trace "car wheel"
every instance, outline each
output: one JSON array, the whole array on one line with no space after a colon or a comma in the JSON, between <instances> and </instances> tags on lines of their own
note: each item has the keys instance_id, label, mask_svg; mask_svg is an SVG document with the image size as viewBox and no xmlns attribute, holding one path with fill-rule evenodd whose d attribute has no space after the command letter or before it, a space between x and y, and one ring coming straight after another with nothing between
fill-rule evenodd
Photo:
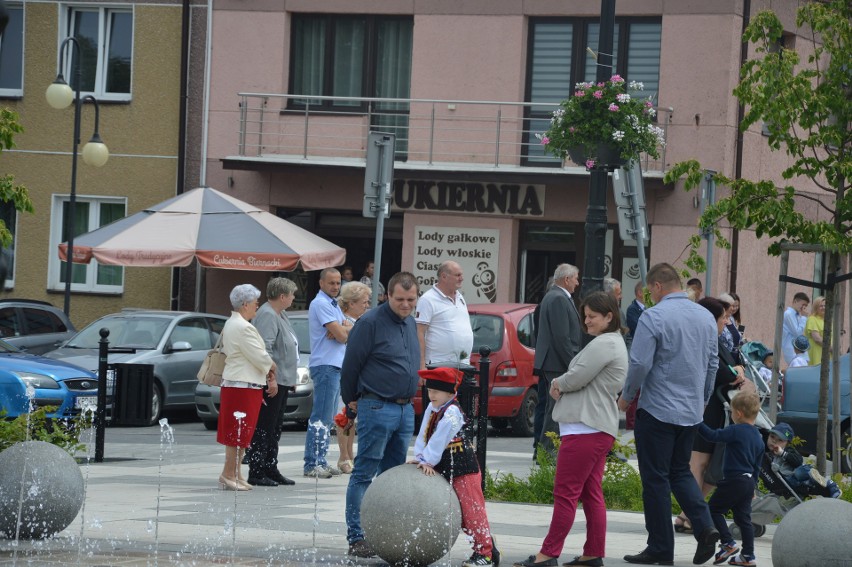
<instances>
[{"instance_id":1,"label":"car wheel","mask_svg":"<svg viewBox=\"0 0 852 567\"><path fill-rule=\"evenodd\" d=\"M491 427L499 431L503 431L507 429L510 425L508 418L490 418Z\"/></svg>"},{"instance_id":2,"label":"car wheel","mask_svg":"<svg viewBox=\"0 0 852 567\"><path fill-rule=\"evenodd\" d=\"M534 420L535 410L538 400L537 391L533 388L529 388L525 394L518 413L512 420L512 428L514 433L518 436L528 437L532 436L534 429Z\"/></svg>"},{"instance_id":3,"label":"car wheel","mask_svg":"<svg viewBox=\"0 0 852 567\"><path fill-rule=\"evenodd\" d=\"M211 431L216 431L218 427L218 422L216 421L203 421L204 426L206 430Z\"/></svg>"},{"instance_id":4,"label":"car wheel","mask_svg":"<svg viewBox=\"0 0 852 567\"><path fill-rule=\"evenodd\" d=\"M158 424L162 414L163 396L161 388L157 382L153 383L152 408L152 416L149 425L154 425Z\"/></svg>"}]
</instances>

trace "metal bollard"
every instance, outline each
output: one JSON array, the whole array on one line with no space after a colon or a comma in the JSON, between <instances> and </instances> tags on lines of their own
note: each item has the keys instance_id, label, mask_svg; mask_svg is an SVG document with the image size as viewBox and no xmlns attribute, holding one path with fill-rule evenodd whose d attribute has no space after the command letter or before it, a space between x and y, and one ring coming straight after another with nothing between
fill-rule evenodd
<instances>
[{"instance_id":1,"label":"metal bollard","mask_svg":"<svg viewBox=\"0 0 852 567\"><path fill-rule=\"evenodd\" d=\"M105 430L107 387L109 336L109 329L103 327L99 332L101 338L99 342L98 387L97 395L96 424L95 459L97 463L103 462L104 456Z\"/></svg>"},{"instance_id":2,"label":"metal bollard","mask_svg":"<svg viewBox=\"0 0 852 567\"><path fill-rule=\"evenodd\" d=\"M480 468L482 489L485 490L485 476L488 424L488 402L490 391L490 360L491 348L487 346L482 346L479 351L480 355L479 370L478 369L479 378L477 440L476 450L478 463Z\"/></svg>"}]
</instances>

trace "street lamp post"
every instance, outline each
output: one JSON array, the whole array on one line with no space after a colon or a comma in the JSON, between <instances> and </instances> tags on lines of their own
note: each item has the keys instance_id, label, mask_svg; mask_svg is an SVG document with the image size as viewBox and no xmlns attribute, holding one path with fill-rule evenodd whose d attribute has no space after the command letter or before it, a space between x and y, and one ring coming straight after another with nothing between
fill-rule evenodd
<instances>
[{"instance_id":1,"label":"street lamp post","mask_svg":"<svg viewBox=\"0 0 852 567\"><path fill-rule=\"evenodd\" d=\"M95 120L93 136L83 149L83 159L87 164L97 167L103 166L109 158L109 152L99 135L99 106L94 96L90 95L81 98L82 68L82 54L78 41L73 37L68 37L62 43L59 50L59 63L56 80L46 90L46 98L49 105L57 109L67 108L73 101L75 105L71 181L68 214L68 236L66 256L64 298L64 313L70 316L70 304L73 267L74 242L76 219L75 214L78 147L80 142L81 112L83 102L93 102L95 109ZM76 61L72 58L75 87L73 91L64 79L63 72L63 59L66 49L69 44L78 50Z\"/></svg>"}]
</instances>

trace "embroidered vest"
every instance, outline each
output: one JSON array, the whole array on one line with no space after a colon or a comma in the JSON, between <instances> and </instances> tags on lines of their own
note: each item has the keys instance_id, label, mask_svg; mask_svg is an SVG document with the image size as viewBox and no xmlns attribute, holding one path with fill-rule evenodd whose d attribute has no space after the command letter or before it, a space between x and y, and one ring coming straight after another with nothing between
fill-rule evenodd
<instances>
[{"instance_id":1,"label":"embroidered vest","mask_svg":"<svg viewBox=\"0 0 852 567\"><path fill-rule=\"evenodd\" d=\"M467 437L467 428L463 426L457 435L453 438L445 449L439 462L435 469L443 475L449 482L453 478L479 472L478 462L472 444ZM452 406L460 407L456 400L436 412L432 413L425 432L426 442L428 442L448 408Z\"/></svg>"}]
</instances>

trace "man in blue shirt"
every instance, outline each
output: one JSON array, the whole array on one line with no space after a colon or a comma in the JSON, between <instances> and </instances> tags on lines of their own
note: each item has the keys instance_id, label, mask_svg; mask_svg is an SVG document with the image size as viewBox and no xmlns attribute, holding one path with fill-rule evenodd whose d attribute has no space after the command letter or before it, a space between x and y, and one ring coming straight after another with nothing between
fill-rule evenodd
<instances>
[{"instance_id":1,"label":"man in blue shirt","mask_svg":"<svg viewBox=\"0 0 852 567\"><path fill-rule=\"evenodd\" d=\"M328 268L321 271L319 284L321 290L309 305L309 328L311 345L310 374L313 384L313 404L306 436L304 456L304 476L314 478L329 478L340 473L339 469L328 464L326 457L328 449L329 433L337 407L337 402L340 391L340 373L351 323L346 321L336 299L341 287L341 277L339 271L333 268Z\"/></svg>"},{"instance_id":2,"label":"man in blue shirt","mask_svg":"<svg viewBox=\"0 0 852 567\"><path fill-rule=\"evenodd\" d=\"M782 339L781 343L784 360L788 365L797 356L793 347L793 342L798 336L803 335L807 318L806 314L809 303L809 298L804 292L797 292L794 296L791 305L787 307L784 313L782 327Z\"/></svg>"},{"instance_id":3,"label":"man in blue shirt","mask_svg":"<svg viewBox=\"0 0 852 567\"><path fill-rule=\"evenodd\" d=\"M420 346L413 314L417 302L419 289L416 278L408 272L399 272L391 278L388 285L388 301L362 316L352 330L343 363L341 378L341 394L344 403L357 413L358 452L347 490L345 514L349 546L348 555L356 557L373 557L375 553L365 538L360 522L360 509L362 500L374 477L388 469L404 463L409 442L414 432L414 413L411 399L417 392L420 363Z\"/></svg>"},{"instance_id":4,"label":"man in blue shirt","mask_svg":"<svg viewBox=\"0 0 852 567\"><path fill-rule=\"evenodd\" d=\"M700 565L713 557L719 533L713 526L708 507L688 466L697 426L702 420L704 409L712 394L718 362L718 329L711 313L690 300L682 288L678 272L670 264L656 264L647 274L647 284L655 306L644 312L638 321L630 356L628 374L618 405L624 412L641 387L635 426L635 437L643 495L644 513L648 536L646 549L635 555L626 555L623 560L636 564L673 565L674 537L671 516L670 493L674 494L690 521L698 544L693 562Z\"/></svg>"}]
</instances>

